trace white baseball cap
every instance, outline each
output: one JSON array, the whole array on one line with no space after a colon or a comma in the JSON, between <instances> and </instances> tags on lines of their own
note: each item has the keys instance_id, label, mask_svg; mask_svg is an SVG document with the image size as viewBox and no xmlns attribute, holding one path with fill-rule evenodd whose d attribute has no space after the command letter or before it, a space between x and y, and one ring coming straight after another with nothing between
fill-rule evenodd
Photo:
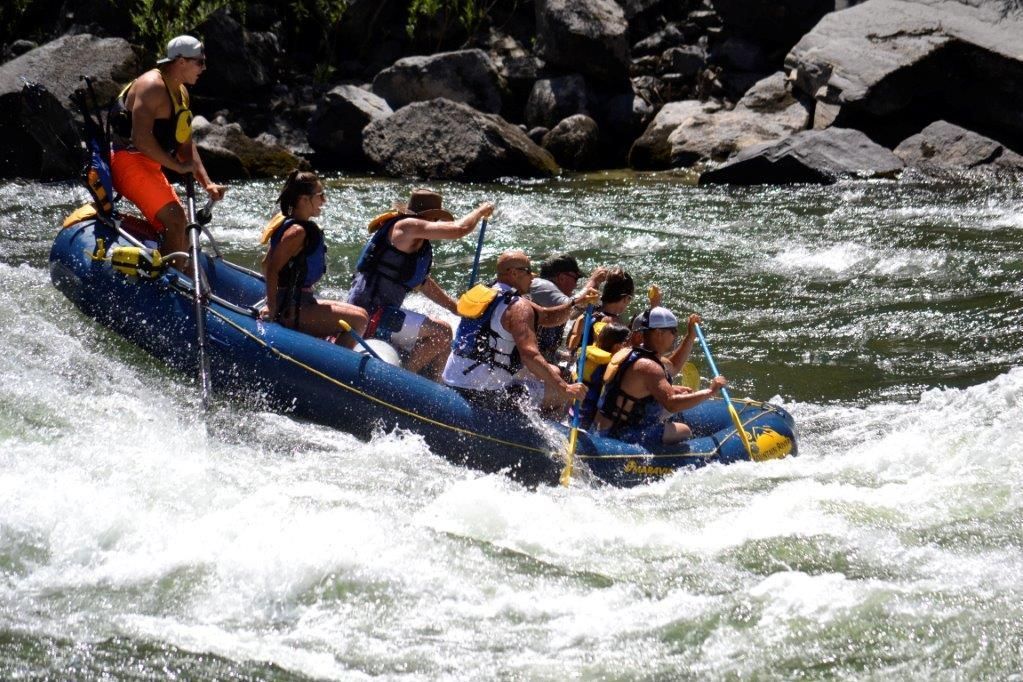
<instances>
[{"instance_id":1,"label":"white baseball cap","mask_svg":"<svg viewBox=\"0 0 1023 682\"><path fill-rule=\"evenodd\" d=\"M658 306L650 309L641 314L639 319L641 329L661 329L678 328L678 323L677 318L671 311L666 308Z\"/></svg>"},{"instance_id":2,"label":"white baseball cap","mask_svg":"<svg viewBox=\"0 0 1023 682\"><path fill-rule=\"evenodd\" d=\"M170 40L167 45L165 57L158 60L156 64L163 64L168 63L179 57L190 58L198 58L204 56L204 47L201 41L189 35L181 35Z\"/></svg>"}]
</instances>

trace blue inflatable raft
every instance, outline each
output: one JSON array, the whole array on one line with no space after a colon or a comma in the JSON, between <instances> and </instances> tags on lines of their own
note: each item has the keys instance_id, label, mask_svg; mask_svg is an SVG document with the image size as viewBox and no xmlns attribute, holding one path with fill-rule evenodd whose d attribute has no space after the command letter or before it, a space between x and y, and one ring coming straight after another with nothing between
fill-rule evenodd
<instances>
[{"instance_id":1,"label":"blue inflatable raft","mask_svg":"<svg viewBox=\"0 0 1023 682\"><path fill-rule=\"evenodd\" d=\"M367 438L377 429L404 429L422 436L434 453L456 463L487 472L504 472L528 485L558 482L569 432L568 426L514 411L496 412L468 402L455 391L370 356L258 319L253 307L265 295L261 276L216 256L202 255L202 266L211 289L204 317L215 392L223 396L255 396L270 408ZM119 229L89 218L60 230L49 256L52 282L79 309L174 368L194 374L198 365L193 281L172 268L153 278L124 275L103 257L116 246L131 246L132 239ZM587 468L595 477L615 485L633 485L713 462L727 463L750 459L722 400L710 400L677 416L689 424L695 435L691 440L650 452L638 446L581 432L576 449L576 469ZM777 406L748 400L735 403L757 461L796 454L795 424L789 414Z\"/></svg>"}]
</instances>

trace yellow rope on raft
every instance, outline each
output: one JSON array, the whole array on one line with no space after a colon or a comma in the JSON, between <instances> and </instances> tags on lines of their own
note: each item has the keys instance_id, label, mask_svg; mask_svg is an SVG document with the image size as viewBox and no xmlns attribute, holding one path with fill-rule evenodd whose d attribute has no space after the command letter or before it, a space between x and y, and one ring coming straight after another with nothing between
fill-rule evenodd
<instances>
[{"instance_id":1,"label":"yellow rope on raft","mask_svg":"<svg viewBox=\"0 0 1023 682\"><path fill-rule=\"evenodd\" d=\"M394 411L461 434L475 437L496 443L546 455L548 451L486 435L441 422L392 404L338 380L282 352L212 308L208 308L209 312L240 332L279 357L341 388Z\"/></svg>"},{"instance_id":2,"label":"yellow rope on raft","mask_svg":"<svg viewBox=\"0 0 1023 682\"><path fill-rule=\"evenodd\" d=\"M209 312L233 328L279 357L341 388L394 411L420 420L430 424L462 434L544 455L550 455L551 451L505 440L438 421L392 404L340 381L280 351L229 318L209 307ZM714 451L705 453L695 452L661 453L583 454L574 455L580 459L624 459L640 457L651 458L700 457L709 458L718 454L719 447ZM774 407L769 404L747 399L740 402L770 410ZM759 417L758 413L745 423L751 423ZM735 434L729 434L722 443L726 441Z\"/></svg>"}]
</instances>

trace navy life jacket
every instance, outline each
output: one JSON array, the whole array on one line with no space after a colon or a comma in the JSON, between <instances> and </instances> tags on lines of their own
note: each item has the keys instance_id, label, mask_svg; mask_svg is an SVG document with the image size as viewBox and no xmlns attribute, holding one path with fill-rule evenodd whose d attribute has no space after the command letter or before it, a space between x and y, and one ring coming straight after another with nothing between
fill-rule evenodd
<instances>
[{"instance_id":1,"label":"navy life jacket","mask_svg":"<svg viewBox=\"0 0 1023 682\"><path fill-rule=\"evenodd\" d=\"M389 238L393 226L406 216L398 216L386 222L382 227L375 231L363 249L356 265L357 272L361 273L369 279L380 277L402 285L409 292L423 283L429 275L432 265L432 246L429 240L425 240L419 250L413 253L405 253L394 247ZM376 287L371 280L366 287L370 292Z\"/></svg>"},{"instance_id":2,"label":"navy life jacket","mask_svg":"<svg viewBox=\"0 0 1023 682\"><path fill-rule=\"evenodd\" d=\"M615 359L607 366L603 391L598 404L598 411L612 422L609 432L620 428L651 425L657 422L661 411L660 406L652 394L642 398L636 398L624 392L621 388L622 381L628 370L641 358L647 358L656 361L663 369L663 364L658 354L643 347L632 348L624 359L616 363ZM665 374L670 382L671 378L665 368Z\"/></svg>"},{"instance_id":3,"label":"navy life jacket","mask_svg":"<svg viewBox=\"0 0 1023 682\"><path fill-rule=\"evenodd\" d=\"M292 300L297 312L303 289L313 286L326 272L326 248L322 230L314 221L286 218L274 231L269 241L271 253L278 245L289 227L296 224L305 229L305 244L302 250L285 264L278 274L278 292L285 292L286 300ZM279 307L278 318L286 311Z\"/></svg>"}]
</instances>

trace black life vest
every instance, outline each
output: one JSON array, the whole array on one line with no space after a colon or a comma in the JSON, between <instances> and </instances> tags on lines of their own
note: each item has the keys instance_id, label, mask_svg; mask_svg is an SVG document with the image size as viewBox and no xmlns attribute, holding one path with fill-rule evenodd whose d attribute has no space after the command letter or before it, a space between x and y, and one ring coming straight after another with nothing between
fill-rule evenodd
<instances>
[{"instance_id":1,"label":"black life vest","mask_svg":"<svg viewBox=\"0 0 1023 682\"><path fill-rule=\"evenodd\" d=\"M406 253L394 247L389 238L393 226L400 220L408 216L400 215L389 220L381 227L374 232L363 249L356 265L356 270L368 278L381 277L402 285L408 292L423 283L429 275L432 265L432 246L429 240L424 240L422 245L415 253ZM371 281L367 289L372 290L373 286Z\"/></svg>"},{"instance_id":2,"label":"black life vest","mask_svg":"<svg viewBox=\"0 0 1023 682\"><path fill-rule=\"evenodd\" d=\"M163 80L171 104L172 112L170 118L154 118L152 132L159 146L173 156L180 147L191 140L192 113L189 107L189 97L184 85L180 86L178 98L174 96L165 80ZM132 115L126 106L129 90L136 81L133 81L124 87L110 108L108 118L114 149L135 149L131 143L132 131Z\"/></svg>"},{"instance_id":3,"label":"black life vest","mask_svg":"<svg viewBox=\"0 0 1023 682\"><path fill-rule=\"evenodd\" d=\"M660 406L652 394L642 398L637 398L626 393L621 387L623 379L629 369L639 360L643 358L651 359L661 366L670 383L671 377L657 353L641 346L627 351L623 350L613 358L604 373L604 388L598 403L598 412L612 422L610 431L626 426L630 427L657 423L661 411Z\"/></svg>"}]
</instances>

